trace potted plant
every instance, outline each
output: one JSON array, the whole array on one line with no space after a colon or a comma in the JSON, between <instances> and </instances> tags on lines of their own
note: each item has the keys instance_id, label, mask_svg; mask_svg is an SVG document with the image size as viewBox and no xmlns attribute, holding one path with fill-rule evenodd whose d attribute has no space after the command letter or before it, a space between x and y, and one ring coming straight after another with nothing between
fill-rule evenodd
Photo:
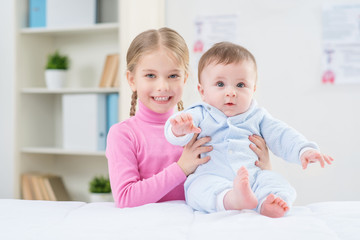
<instances>
[{"instance_id":1,"label":"potted plant","mask_svg":"<svg viewBox=\"0 0 360 240\"><path fill-rule=\"evenodd\" d=\"M111 192L111 188L109 178L107 178L103 176L96 176L90 181L89 185L90 197L90 201L93 202L109 202L113 201Z\"/></svg>"},{"instance_id":2,"label":"potted plant","mask_svg":"<svg viewBox=\"0 0 360 240\"><path fill-rule=\"evenodd\" d=\"M47 88L52 89L54 89L63 88L65 84L66 79L67 71L69 67L69 59L66 55L61 55L57 49L54 53L48 55L48 58L46 66L45 75L46 82Z\"/></svg>"}]
</instances>

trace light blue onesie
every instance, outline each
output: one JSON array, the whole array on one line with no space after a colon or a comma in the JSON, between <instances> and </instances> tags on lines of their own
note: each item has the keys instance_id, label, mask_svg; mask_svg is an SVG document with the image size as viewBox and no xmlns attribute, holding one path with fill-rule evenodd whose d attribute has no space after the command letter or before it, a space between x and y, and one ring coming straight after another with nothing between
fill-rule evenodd
<instances>
[{"instance_id":1,"label":"light blue onesie","mask_svg":"<svg viewBox=\"0 0 360 240\"><path fill-rule=\"evenodd\" d=\"M318 149L318 146L314 143L307 141L305 137L284 123L274 118L264 109L258 107L256 101L253 100L248 110L244 113L232 117L228 117L222 112L216 108L206 103L199 103L194 105L183 111L192 115L195 126L199 126L202 130L198 138L211 136L211 141L207 144L213 146L213 150L201 156L202 157L209 153L212 159L208 162L199 166L194 173L189 176L185 183L185 195L187 203L192 207L197 210L205 212L213 212L217 211L216 204L217 195L227 189L231 189L233 184L233 180L236 175L237 171L241 166L245 166L249 172L249 179L250 185L258 200L259 204L255 210L259 211L260 205L267 196L271 193L282 198L290 207L296 197L296 192L287 181L281 176L272 171L262 170L254 165L259 157L248 147L251 143L248 137L254 133L264 138L269 149L276 155L291 163L296 163L300 164L300 151L304 148L308 147ZM169 119L165 126L165 136L171 144L184 146L193 138L193 134L189 134L182 137L175 137L172 133Z\"/></svg>"}]
</instances>

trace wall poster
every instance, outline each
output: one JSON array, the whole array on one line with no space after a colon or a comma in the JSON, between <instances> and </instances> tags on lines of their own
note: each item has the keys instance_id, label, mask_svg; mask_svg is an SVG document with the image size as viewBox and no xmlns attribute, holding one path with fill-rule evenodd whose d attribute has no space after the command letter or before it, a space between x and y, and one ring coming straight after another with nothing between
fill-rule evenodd
<instances>
[{"instance_id":1,"label":"wall poster","mask_svg":"<svg viewBox=\"0 0 360 240\"><path fill-rule=\"evenodd\" d=\"M227 41L235 43L239 43L238 24L239 18L237 14L224 14L222 15L200 15L196 16L194 23L195 35L193 41L192 52L192 56L193 62L192 66L194 70L197 70L197 64L202 54L212 47L215 43L223 41Z\"/></svg>"},{"instance_id":2,"label":"wall poster","mask_svg":"<svg viewBox=\"0 0 360 240\"><path fill-rule=\"evenodd\" d=\"M323 6L323 14L322 18L323 24L323 41L322 64L322 83L327 84L360 84L360 3L357 4L327 4Z\"/></svg>"}]
</instances>

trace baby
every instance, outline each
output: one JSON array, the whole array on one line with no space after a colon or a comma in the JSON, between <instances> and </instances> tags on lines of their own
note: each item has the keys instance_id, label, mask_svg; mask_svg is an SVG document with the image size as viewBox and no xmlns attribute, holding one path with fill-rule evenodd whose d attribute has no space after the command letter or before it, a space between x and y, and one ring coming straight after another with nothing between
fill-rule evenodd
<instances>
[{"instance_id":1,"label":"baby","mask_svg":"<svg viewBox=\"0 0 360 240\"><path fill-rule=\"evenodd\" d=\"M222 42L216 44L203 55L199 61L198 72L199 81L198 90L203 101L169 118L165 126L165 136L171 144L184 146L189 142L195 133L199 133L199 137L212 136L209 145L213 145L213 151L204 154L210 155L211 160L204 164L199 166L195 172L188 177L185 183L185 194L187 203L196 210L207 212L226 210L254 209L263 215L270 217L283 217L296 198L296 192L284 178L272 171L262 170L256 166L257 156L249 147L250 143L249 136L254 134L262 136L273 153L289 162L301 164L304 170L309 163L319 161L323 168L325 163L330 164L333 160L330 156L320 153L318 147L315 143L307 141L305 137L284 123L272 117L265 109L258 107L256 102L253 98L257 81L257 67L255 59L248 50L238 45L227 42Z\"/></svg>"}]
</instances>

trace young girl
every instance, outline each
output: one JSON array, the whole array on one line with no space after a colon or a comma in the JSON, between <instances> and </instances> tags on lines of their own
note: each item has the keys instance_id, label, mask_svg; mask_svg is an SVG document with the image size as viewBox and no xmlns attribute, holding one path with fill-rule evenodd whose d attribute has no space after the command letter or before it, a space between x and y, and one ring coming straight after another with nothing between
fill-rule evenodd
<instances>
[{"instance_id":1,"label":"young girl","mask_svg":"<svg viewBox=\"0 0 360 240\"><path fill-rule=\"evenodd\" d=\"M130 113L132 117L111 127L108 135L106 153L108 161L109 173L113 196L117 207L133 207L151 203L175 200L184 200L184 182L187 176L195 171L198 166L210 160L210 157L200 158L200 154L211 151L212 146L202 146L211 140L208 136L197 140L195 136L185 147L175 146L167 142L164 135L164 126L167 119L172 115L176 104L179 110L183 110L181 99L184 85L188 77L189 69L189 55L187 46L183 38L176 32L168 28L162 28L158 30L148 30L138 35L130 45L127 55L127 71L126 76L133 93ZM250 140L255 144L249 147L259 156L258 166L265 170L271 168L267 148L263 139L257 136L249 136ZM138 111L135 110L138 97Z\"/></svg>"}]
</instances>

